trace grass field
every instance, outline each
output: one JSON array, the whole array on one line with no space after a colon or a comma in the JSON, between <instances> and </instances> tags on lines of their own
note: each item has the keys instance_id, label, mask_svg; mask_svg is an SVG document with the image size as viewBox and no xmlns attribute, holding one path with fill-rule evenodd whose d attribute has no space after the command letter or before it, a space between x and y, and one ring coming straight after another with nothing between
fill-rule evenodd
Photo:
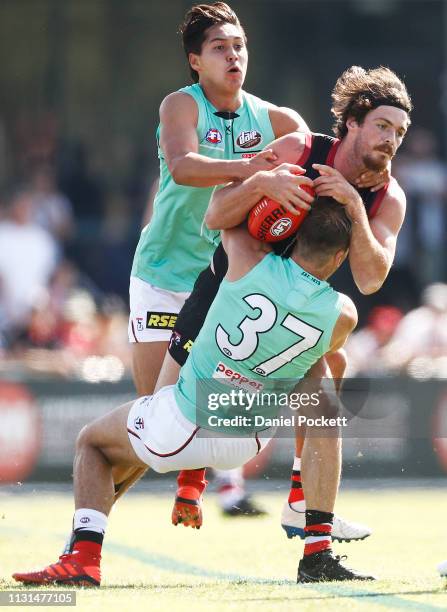
<instances>
[{"instance_id":1,"label":"grass field","mask_svg":"<svg viewBox=\"0 0 447 612\"><path fill-rule=\"evenodd\" d=\"M119 503L111 515L103 553L103 585L100 589L78 590L76 610L132 611L141 609L171 611L196 610L341 610L434 610L447 609L447 591L436 571L436 565L447 556L447 493L438 489L397 489L376 492L358 491L341 492L337 511L345 516L365 522L374 528L374 535L364 542L335 545L336 553L349 555L348 565L375 573L381 579L374 583L338 583L314 585L296 585L295 580L297 565L303 546L299 539L287 540L278 522L284 493L260 493L255 496L270 512L269 517L254 519L226 519L220 516L214 495L208 495L205 506L205 523L200 531L170 526L171 496L132 492ZM13 572L43 565L56 560L71 520L72 502L68 494L40 493L38 488L35 493L16 495L0 492L0 590L21 589L9 576Z\"/></svg>"}]
</instances>

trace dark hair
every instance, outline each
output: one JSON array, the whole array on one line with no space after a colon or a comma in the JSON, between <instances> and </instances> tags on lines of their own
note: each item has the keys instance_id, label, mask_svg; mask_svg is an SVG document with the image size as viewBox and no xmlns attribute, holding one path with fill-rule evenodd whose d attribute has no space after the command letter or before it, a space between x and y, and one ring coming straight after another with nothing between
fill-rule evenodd
<instances>
[{"instance_id":1,"label":"dark hair","mask_svg":"<svg viewBox=\"0 0 447 612\"><path fill-rule=\"evenodd\" d=\"M347 134L346 121L352 116L360 125L368 112L382 105L394 106L410 113L412 109L411 99L404 84L394 72L388 68L382 66L374 69L366 70L358 66L352 66L339 77L332 92L332 99L333 103L331 111L335 119L333 130L337 137L342 138Z\"/></svg>"},{"instance_id":2,"label":"dark hair","mask_svg":"<svg viewBox=\"0 0 447 612\"><path fill-rule=\"evenodd\" d=\"M189 62L189 53L200 54L206 35L206 31L211 27L217 24L228 23L236 26L240 28L245 39L245 33L235 12L224 2L216 2L212 4L201 4L191 7L185 15L183 23L179 26L179 32L182 35L183 47ZM194 82L198 82L199 78L198 73L190 67L191 78Z\"/></svg>"},{"instance_id":3,"label":"dark hair","mask_svg":"<svg viewBox=\"0 0 447 612\"><path fill-rule=\"evenodd\" d=\"M296 252L305 258L323 264L326 259L338 251L346 251L349 247L351 235L351 222L345 211L345 207L332 198L328 197L316 197L307 216L297 231Z\"/></svg>"}]
</instances>

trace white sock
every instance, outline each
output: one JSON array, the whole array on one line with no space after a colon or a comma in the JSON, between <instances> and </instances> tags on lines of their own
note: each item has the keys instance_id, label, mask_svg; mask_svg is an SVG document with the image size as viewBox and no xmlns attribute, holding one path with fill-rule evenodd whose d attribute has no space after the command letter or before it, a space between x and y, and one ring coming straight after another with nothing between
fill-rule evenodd
<instances>
[{"instance_id":1,"label":"white sock","mask_svg":"<svg viewBox=\"0 0 447 612\"><path fill-rule=\"evenodd\" d=\"M296 470L301 471L301 458L296 456L294 458L293 466L293 470Z\"/></svg>"},{"instance_id":2,"label":"white sock","mask_svg":"<svg viewBox=\"0 0 447 612\"><path fill-rule=\"evenodd\" d=\"M85 508L81 508L75 511L73 521L73 530L86 530L100 533L104 535L107 525L108 519L105 514L93 509Z\"/></svg>"},{"instance_id":3,"label":"white sock","mask_svg":"<svg viewBox=\"0 0 447 612\"><path fill-rule=\"evenodd\" d=\"M297 501L290 503L291 508L296 511L299 512L305 512L306 508L306 504L305 500L299 500L301 501ZM300 471L301 473L301 458L296 456L294 458L293 466L293 470Z\"/></svg>"}]
</instances>

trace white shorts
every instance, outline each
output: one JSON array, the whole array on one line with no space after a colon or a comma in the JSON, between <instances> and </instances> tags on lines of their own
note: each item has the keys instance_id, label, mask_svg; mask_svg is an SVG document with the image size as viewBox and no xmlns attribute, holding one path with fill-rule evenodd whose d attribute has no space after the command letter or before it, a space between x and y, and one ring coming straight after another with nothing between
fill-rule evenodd
<instances>
[{"instance_id":1,"label":"white shorts","mask_svg":"<svg viewBox=\"0 0 447 612\"><path fill-rule=\"evenodd\" d=\"M160 389L154 396L147 396L137 399L129 411L127 426L129 438L134 451L140 459L155 471L161 473L186 469L196 469L208 467L224 470L232 469L243 465L255 456L267 445L271 438L267 432L262 432L263 437L259 438L255 433L248 437L232 438L222 437L200 437L200 428L183 416L175 400L173 385Z\"/></svg>"},{"instance_id":2,"label":"white shorts","mask_svg":"<svg viewBox=\"0 0 447 612\"><path fill-rule=\"evenodd\" d=\"M165 341L169 341L179 312L190 293L186 292L174 292L154 286L136 277L131 277L129 290L130 306L130 312L128 330L129 341L132 343Z\"/></svg>"}]
</instances>

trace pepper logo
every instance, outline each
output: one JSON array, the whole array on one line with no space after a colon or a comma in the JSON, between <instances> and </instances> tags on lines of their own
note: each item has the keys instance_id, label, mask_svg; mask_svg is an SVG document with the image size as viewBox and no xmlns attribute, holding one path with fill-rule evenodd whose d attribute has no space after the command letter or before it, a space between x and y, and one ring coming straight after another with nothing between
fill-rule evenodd
<instances>
[{"instance_id":1,"label":"pepper logo","mask_svg":"<svg viewBox=\"0 0 447 612\"><path fill-rule=\"evenodd\" d=\"M216 128L212 128L210 129L209 129L205 137L208 142L212 144L218 144L222 142L222 135L219 130L215 129Z\"/></svg>"},{"instance_id":2,"label":"pepper logo","mask_svg":"<svg viewBox=\"0 0 447 612\"><path fill-rule=\"evenodd\" d=\"M175 313L153 312L147 312L146 325L146 329L173 329L177 320L178 315Z\"/></svg>"},{"instance_id":3,"label":"pepper logo","mask_svg":"<svg viewBox=\"0 0 447 612\"><path fill-rule=\"evenodd\" d=\"M242 148L251 148L259 144L262 140L262 136L259 132L255 130L245 131L241 132L237 138L237 145Z\"/></svg>"}]
</instances>

